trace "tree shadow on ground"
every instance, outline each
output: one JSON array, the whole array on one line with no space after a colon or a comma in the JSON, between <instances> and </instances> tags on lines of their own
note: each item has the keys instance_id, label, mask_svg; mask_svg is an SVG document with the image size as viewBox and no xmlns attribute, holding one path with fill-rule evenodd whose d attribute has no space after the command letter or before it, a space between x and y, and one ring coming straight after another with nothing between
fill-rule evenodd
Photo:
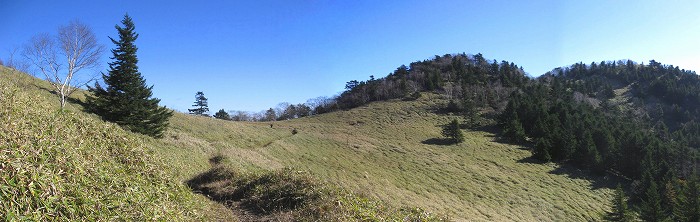
<instances>
[{"instance_id":1,"label":"tree shadow on ground","mask_svg":"<svg viewBox=\"0 0 700 222\"><path fill-rule=\"evenodd\" d=\"M575 166L567 163L561 164L555 169L548 173L558 175L563 175L573 179L581 179L586 180L591 182L590 188L594 190L604 188L615 189L618 183L627 183L627 181L623 178L607 173L602 174L593 172L589 170L585 170Z\"/></svg>"},{"instance_id":2,"label":"tree shadow on ground","mask_svg":"<svg viewBox=\"0 0 700 222\"><path fill-rule=\"evenodd\" d=\"M524 158L517 161L517 163L521 163L538 164L542 164L546 163L546 162L539 160L531 156ZM522 148L517 148L520 149ZM523 147L522 149L524 149Z\"/></svg>"},{"instance_id":3,"label":"tree shadow on ground","mask_svg":"<svg viewBox=\"0 0 700 222\"><path fill-rule=\"evenodd\" d=\"M225 166L225 157L220 155L209 158L210 169L195 176L185 182L185 185L189 187L193 192L201 194L214 201L226 206L241 221L294 221L292 211L301 206L295 199L285 195L293 195L297 193L288 194L290 193L281 192L282 196L278 196L277 203L273 205L266 206L264 197L254 194L254 190L264 186L274 186L279 184L272 184L277 183L286 185L295 184L294 181L289 181L289 178L279 177L275 177L245 178L246 176L240 172L231 168Z\"/></svg>"},{"instance_id":4,"label":"tree shadow on ground","mask_svg":"<svg viewBox=\"0 0 700 222\"><path fill-rule=\"evenodd\" d=\"M439 145L444 146L456 144L454 140L446 138L432 138L422 141L421 143L428 145Z\"/></svg>"},{"instance_id":5,"label":"tree shadow on ground","mask_svg":"<svg viewBox=\"0 0 700 222\"><path fill-rule=\"evenodd\" d=\"M473 128L474 131L480 131L489 133L494 135L498 135L501 134L501 128L496 125L483 125L485 126L481 126Z\"/></svg>"},{"instance_id":6,"label":"tree shadow on ground","mask_svg":"<svg viewBox=\"0 0 700 222\"><path fill-rule=\"evenodd\" d=\"M489 133L485 136L492 138L492 141L497 143L513 145L520 146L525 146L523 147L519 147L519 149L525 150L529 150L529 148L533 145L528 142L522 143L514 143L508 140L508 139L501 136L502 132L502 130L499 126L492 124L488 125L485 125L473 128L472 130L477 131Z\"/></svg>"},{"instance_id":7,"label":"tree shadow on ground","mask_svg":"<svg viewBox=\"0 0 700 222\"><path fill-rule=\"evenodd\" d=\"M51 89L45 87L38 84L34 84L37 89L43 90L48 92L54 95L58 95L57 92Z\"/></svg>"},{"instance_id":8,"label":"tree shadow on ground","mask_svg":"<svg viewBox=\"0 0 700 222\"><path fill-rule=\"evenodd\" d=\"M84 111L86 111L87 103L84 102L84 101L71 97L66 97L66 101L73 104L80 106L80 108Z\"/></svg>"},{"instance_id":9,"label":"tree shadow on ground","mask_svg":"<svg viewBox=\"0 0 700 222\"><path fill-rule=\"evenodd\" d=\"M214 166L210 169L186 181L185 184L195 193L199 193L212 200L221 203L231 210L239 219L245 219L245 221L266 221L259 219L270 217L270 213L261 210L249 201L247 201L243 192L226 192L228 191L227 187L233 185L233 179L236 175L232 172L225 169L226 168L216 166L221 160L215 158L210 159L210 163Z\"/></svg>"},{"instance_id":10,"label":"tree shadow on ground","mask_svg":"<svg viewBox=\"0 0 700 222\"><path fill-rule=\"evenodd\" d=\"M428 109L429 111L438 115L444 116L445 115L459 115L460 111L458 110L451 109L444 106L436 105L437 106L433 106Z\"/></svg>"},{"instance_id":11,"label":"tree shadow on ground","mask_svg":"<svg viewBox=\"0 0 700 222\"><path fill-rule=\"evenodd\" d=\"M74 104L79 106L80 110L85 111L86 111L87 103L79 99L69 96L67 97L66 98L66 102L69 103ZM46 91L56 96L59 96L57 92L56 91L37 84L34 85L40 90Z\"/></svg>"}]
</instances>

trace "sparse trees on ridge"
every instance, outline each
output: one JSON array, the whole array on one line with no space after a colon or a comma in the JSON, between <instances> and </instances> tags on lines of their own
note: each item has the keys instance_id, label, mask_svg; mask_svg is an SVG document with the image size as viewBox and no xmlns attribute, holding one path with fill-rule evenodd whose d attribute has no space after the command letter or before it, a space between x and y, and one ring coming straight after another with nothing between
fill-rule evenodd
<instances>
[{"instance_id":1,"label":"sparse trees on ridge","mask_svg":"<svg viewBox=\"0 0 700 222\"><path fill-rule=\"evenodd\" d=\"M223 109L221 109L215 113L213 117L218 119L227 120L231 120L231 118L229 114Z\"/></svg>"},{"instance_id":2,"label":"sparse trees on ridge","mask_svg":"<svg viewBox=\"0 0 700 222\"><path fill-rule=\"evenodd\" d=\"M76 78L78 73L85 69L96 68L99 64L99 60L104 50L103 46L99 44L91 28L75 19L65 26L61 26L58 30L58 35L54 37L48 34L43 34L35 35L24 48L23 53L24 57L39 71L52 86L59 98L61 110L65 107L67 97L71 95L80 85L87 84L93 78L82 79Z\"/></svg>"},{"instance_id":3,"label":"sparse trees on ridge","mask_svg":"<svg viewBox=\"0 0 700 222\"><path fill-rule=\"evenodd\" d=\"M87 96L88 109L108 121L114 122L132 131L158 138L162 137L164 131L173 112L167 108L158 106L160 100L152 97L152 90L153 86L147 87L146 82L138 70L137 48L134 43L138 36L134 31L135 27L131 18L127 13L122 21L123 27L116 25L119 36L118 41L110 37L110 39L116 46L112 51L113 62L109 63L109 72L101 76L107 88L104 88L97 82L94 88L88 87L92 95Z\"/></svg>"},{"instance_id":4,"label":"sparse trees on ridge","mask_svg":"<svg viewBox=\"0 0 700 222\"><path fill-rule=\"evenodd\" d=\"M20 56L21 56L22 50L21 52L19 48L14 48L10 50L8 50L8 57L4 60L0 59L0 65L7 66L5 67L11 68L17 71L30 74L35 75L34 73L30 73L29 68L30 70L31 64L25 59L18 59L15 57Z\"/></svg>"},{"instance_id":5,"label":"sparse trees on ridge","mask_svg":"<svg viewBox=\"0 0 700 222\"><path fill-rule=\"evenodd\" d=\"M230 111L229 114L231 116L231 120L234 121L255 121L254 116L256 115L245 111Z\"/></svg>"},{"instance_id":6,"label":"sparse trees on ridge","mask_svg":"<svg viewBox=\"0 0 700 222\"><path fill-rule=\"evenodd\" d=\"M275 121L277 119L277 115L274 109L271 108L267 110L264 115L262 121Z\"/></svg>"}]
</instances>

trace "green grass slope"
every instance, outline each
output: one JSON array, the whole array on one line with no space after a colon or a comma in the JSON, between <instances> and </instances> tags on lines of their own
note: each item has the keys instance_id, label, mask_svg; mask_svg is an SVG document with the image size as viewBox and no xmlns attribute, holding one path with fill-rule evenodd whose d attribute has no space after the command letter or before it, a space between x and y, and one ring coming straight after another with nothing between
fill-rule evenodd
<instances>
[{"instance_id":1,"label":"green grass slope","mask_svg":"<svg viewBox=\"0 0 700 222\"><path fill-rule=\"evenodd\" d=\"M309 183L315 187L316 181L360 194L339 193L339 202L344 208L335 210L348 217L334 217L338 219L361 220L415 218L415 211L395 214L376 211L371 208L392 209L417 207L461 221L583 221L598 220L608 207L612 191L599 183L606 180L562 166L531 163L529 151L520 147L497 142L494 133L479 131L466 131L466 142L458 145L440 145L440 125L456 117L435 114L434 109L445 102L438 95L425 95L418 100L379 102L351 110L280 122L264 123L233 122L180 114L174 115L164 139L153 139L125 131L113 124L102 122L96 115L83 113L81 105L70 103L65 113L58 113L58 101L49 91L49 84L0 66L0 218L39 220L155 220L179 221L204 220L228 221L236 220L228 209L192 192L183 184L208 173L217 173L216 169L230 169L226 175L244 175L234 178L220 178L199 185L221 191L216 195L225 195L229 192L244 192L255 200L265 200L269 194L261 191L286 192L284 186L259 182L264 178L306 184L306 177L296 177L297 173L313 176ZM209 161L212 156L223 156L227 161L215 166ZM84 96L81 90L72 97L78 103ZM292 174L269 174L270 170ZM250 190L244 187L252 184L259 188ZM298 134L292 135L292 129L297 129Z\"/></svg>"},{"instance_id":2,"label":"green grass slope","mask_svg":"<svg viewBox=\"0 0 700 222\"><path fill-rule=\"evenodd\" d=\"M76 105L70 103L65 112L59 112L57 97L48 92L49 85L45 82L7 68L0 66L0 220L66 221L97 220L142 221L146 220L181 221L227 219L212 217L220 208L200 196L193 194L182 182L172 178L165 163L153 155L153 149L145 144L153 143L151 139L125 131L113 124L103 122L95 116L81 112Z\"/></svg>"},{"instance_id":3,"label":"green grass slope","mask_svg":"<svg viewBox=\"0 0 700 222\"><path fill-rule=\"evenodd\" d=\"M439 145L440 126L455 117L435 114L434 109L445 101L435 95L426 95L415 101L399 101L379 102L351 110L280 122L264 123L231 122L178 114L171 120L171 128L158 146L169 147L167 151L158 155L172 162L171 166L182 179L191 178L209 167L206 158L215 155L222 155L228 158L231 167L252 172L290 167L296 170L305 171L326 182L385 202L395 206L415 206L440 214L444 214L455 220L484 221L584 221L599 220L609 206L612 190L600 184L605 178L592 177L568 167L549 164L531 163L529 151L520 147L497 142L494 133L479 131L466 132L466 142L458 145ZM296 128L299 133L293 136L291 131ZM188 158L196 163L179 161Z\"/></svg>"}]
</instances>

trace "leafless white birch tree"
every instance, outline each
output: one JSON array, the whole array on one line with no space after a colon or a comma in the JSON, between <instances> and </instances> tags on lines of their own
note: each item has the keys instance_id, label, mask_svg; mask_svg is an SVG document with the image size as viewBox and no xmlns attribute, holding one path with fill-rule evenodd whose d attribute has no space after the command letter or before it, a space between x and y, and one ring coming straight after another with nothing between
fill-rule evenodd
<instances>
[{"instance_id":1,"label":"leafless white birch tree","mask_svg":"<svg viewBox=\"0 0 700 222\"><path fill-rule=\"evenodd\" d=\"M99 60L104 50L104 46L100 45L90 27L78 21L71 21L68 25L58 28L58 35L54 37L47 34L39 34L33 37L25 47L23 53L24 57L37 69L43 74L47 81L51 83L56 93L59 97L61 109L65 108L66 98L72 93L81 85L86 84L95 78L90 78L79 83L75 78L77 73L84 69L96 68L99 64Z\"/></svg>"}]
</instances>

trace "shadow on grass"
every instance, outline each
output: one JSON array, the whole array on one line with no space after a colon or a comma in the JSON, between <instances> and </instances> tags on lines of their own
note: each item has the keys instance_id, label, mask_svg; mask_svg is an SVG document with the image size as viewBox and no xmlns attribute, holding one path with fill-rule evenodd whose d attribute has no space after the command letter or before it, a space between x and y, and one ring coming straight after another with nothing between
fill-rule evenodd
<instances>
[{"instance_id":1,"label":"shadow on grass","mask_svg":"<svg viewBox=\"0 0 700 222\"><path fill-rule=\"evenodd\" d=\"M501 129L501 128L496 125L483 125L485 126L481 126L473 128L473 130L478 131L486 132L495 135L500 135L502 130Z\"/></svg>"},{"instance_id":2,"label":"shadow on grass","mask_svg":"<svg viewBox=\"0 0 700 222\"><path fill-rule=\"evenodd\" d=\"M233 211L237 216L242 214L250 216L259 217L269 215L269 212L262 210L254 204L246 200L246 196L242 189L231 189L230 186L236 187L234 178L240 175L224 167L218 166L214 166L209 170L198 175L185 182L186 185L196 193L199 193L214 201L221 203ZM209 162L215 164L221 160L213 158Z\"/></svg>"},{"instance_id":3,"label":"shadow on grass","mask_svg":"<svg viewBox=\"0 0 700 222\"><path fill-rule=\"evenodd\" d=\"M539 160L531 156L530 156L528 157L527 157L517 161L519 163L539 164L543 164L546 163L546 162ZM520 149L525 149L523 148L517 148Z\"/></svg>"},{"instance_id":4,"label":"shadow on grass","mask_svg":"<svg viewBox=\"0 0 700 222\"><path fill-rule=\"evenodd\" d=\"M583 170L576 166L569 164L564 163L560 165L555 169L548 173L558 175L563 175L573 179L581 179L586 180L591 182L591 189L595 190L603 188L615 189L618 183L628 183L623 179L608 173L602 174L597 173L587 170Z\"/></svg>"},{"instance_id":5,"label":"shadow on grass","mask_svg":"<svg viewBox=\"0 0 700 222\"><path fill-rule=\"evenodd\" d=\"M86 111L87 103L78 99L70 97L68 97L67 96L66 101L73 104L79 105L83 111Z\"/></svg>"},{"instance_id":6,"label":"shadow on grass","mask_svg":"<svg viewBox=\"0 0 700 222\"><path fill-rule=\"evenodd\" d=\"M78 99L69 96L67 97L66 98L66 102L69 103L77 105L79 105L81 110L84 111L86 111L87 103ZM43 86L41 86L37 84L34 85L38 88L38 89L46 91L54 95L58 96L58 93L54 90L49 89Z\"/></svg>"},{"instance_id":7,"label":"shadow on grass","mask_svg":"<svg viewBox=\"0 0 700 222\"><path fill-rule=\"evenodd\" d=\"M285 170L270 172L263 174L246 174L225 165L226 160L224 156L218 155L209 159L211 166L209 170L199 174L184 183L196 193L202 194L210 199L226 206L242 221L294 221L290 213L310 204L319 204L324 194L318 184L304 174L295 171Z\"/></svg>"},{"instance_id":8,"label":"shadow on grass","mask_svg":"<svg viewBox=\"0 0 700 222\"><path fill-rule=\"evenodd\" d=\"M460 111L458 110L452 109L445 107L447 105L436 105L438 106L433 106L429 108L429 111L438 115L444 116L445 115L459 115Z\"/></svg>"},{"instance_id":9,"label":"shadow on grass","mask_svg":"<svg viewBox=\"0 0 700 222\"><path fill-rule=\"evenodd\" d=\"M456 144L454 141L454 140L446 138L432 138L422 141L421 143L428 145L441 145L443 146Z\"/></svg>"},{"instance_id":10,"label":"shadow on grass","mask_svg":"<svg viewBox=\"0 0 700 222\"><path fill-rule=\"evenodd\" d=\"M504 144L514 145L530 147L532 145L527 142L523 143L515 143L508 140L508 139L501 136L502 132L502 130L499 126L492 124L488 125L480 126L472 129L475 131L479 131L488 133L489 134L485 136L487 137L491 137L493 142ZM527 148L524 148L520 147L519 149L527 150Z\"/></svg>"},{"instance_id":11,"label":"shadow on grass","mask_svg":"<svg viewBox=\"0 0 700 222\"><path fill-rule=\"evenodd\" d=\"M608 173L602 174L593 172L589 170L585 170L578 167L569 163L559 163L556 168L548 172L549 174L560 175L565 176L572 179L580 179L585 180L591 182L590 189L595 190L603 188L615 189L618 183L624 184L629 182L624 179ZM527 157L517 161L518 163L535 164L546 164L547 162L537 159L532 156ZM523 147L517 149L528 149Z\"/></svg>"}]
</instances>

